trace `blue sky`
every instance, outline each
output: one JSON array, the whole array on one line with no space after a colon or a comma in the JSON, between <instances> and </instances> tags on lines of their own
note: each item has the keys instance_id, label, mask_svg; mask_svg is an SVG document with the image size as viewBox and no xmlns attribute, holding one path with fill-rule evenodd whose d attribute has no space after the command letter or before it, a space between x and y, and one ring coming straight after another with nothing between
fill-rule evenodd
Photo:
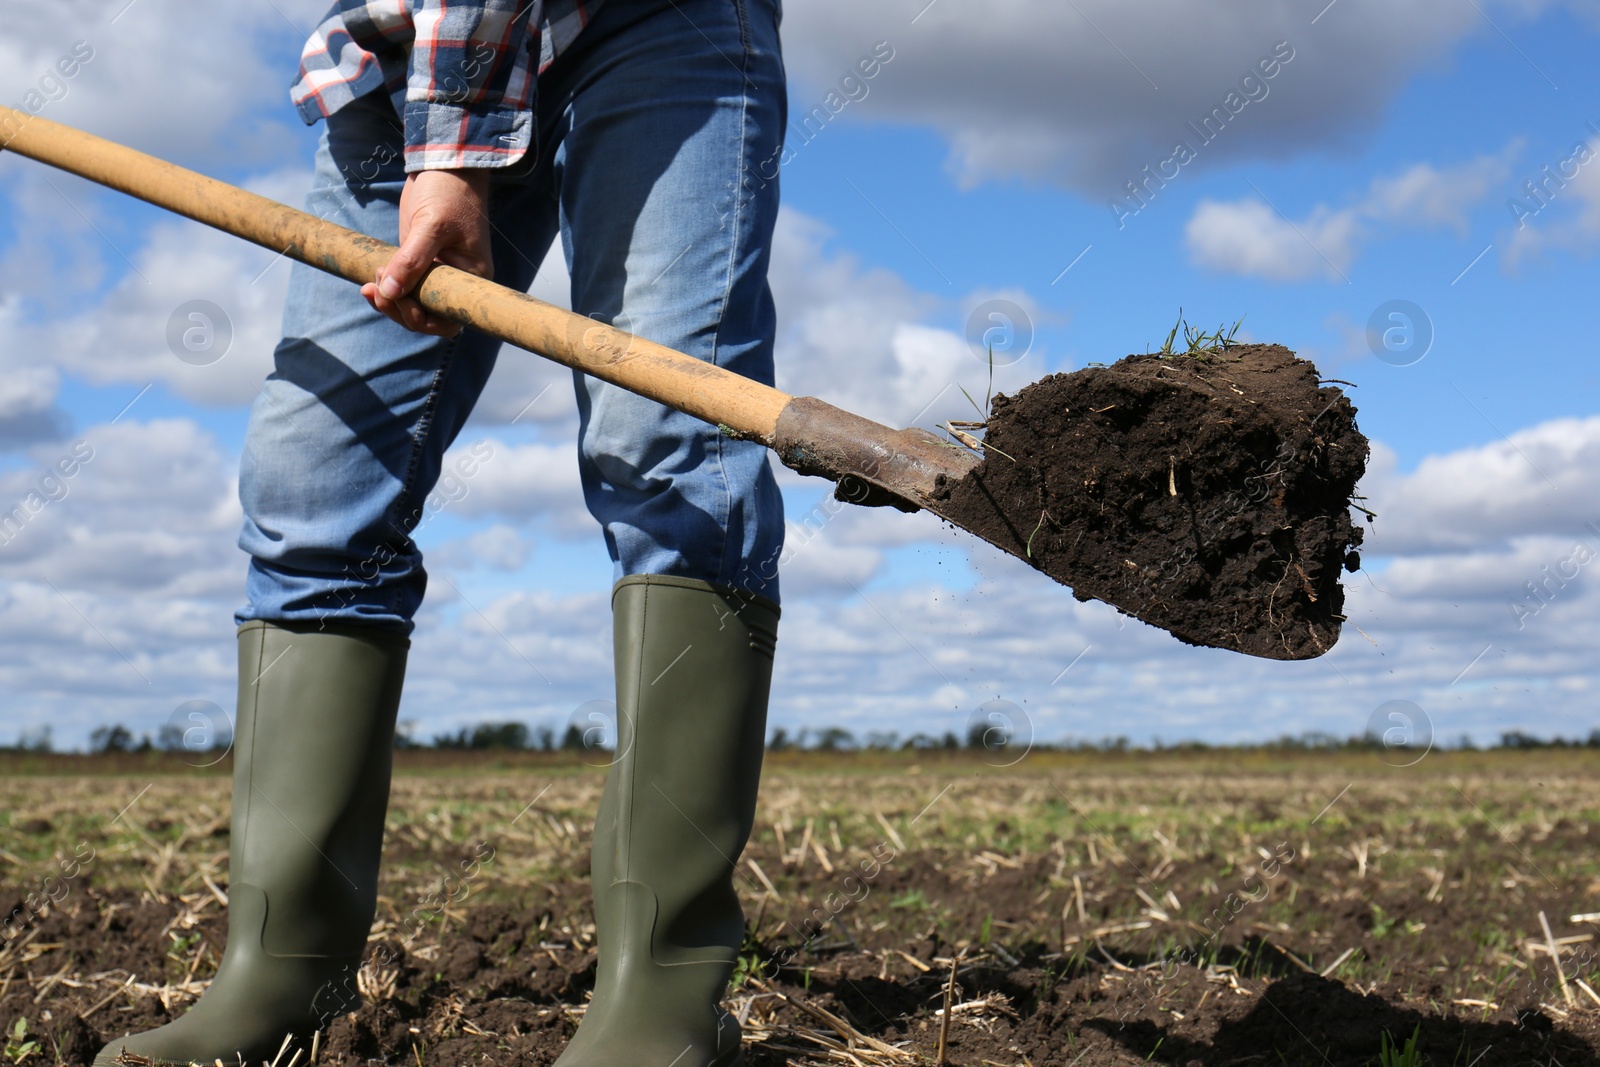
<instances>
[{"instance_id":1,"label":"blue sky","mask_svg":"<svg viewBox=\"0 0 1600 1067\"><path fill-rule=\"evenodd\" d=\"M1600 516L1600 385L1589 309L1600 239L1600 158L1584 165L1520 226L1508 203L1600 135L1595 8L1583 3L1240 3L996 3L978 24L952 0L857 7L820 0L788 11L784 30L793 114L807 113L857 60L884 42L894 58L782 168L786 212L774 250L784 384L892 422L953 416L988 373L964 341L973 309L998 297L1025 308L1032 348L998 379L1000 388L1158 345L1178 314L1207 327L1245 317L1243 336L1285 344L1347 381L1376 453L1365 489L1378 513L1363 575L1350 576L1352 625L1333 654L1307 665L1264 664L1180 646L920 518L848 513L794 539L773 723L873 731L957 730L990 699L1012 700L1037 735L1245 739L1309 729L1355 734L1384 700L1417 702L1442 736L1589 732L1600 610L1585 564L1569 562ZM15 729L49 725L69 745L111 720L152 731L185 699L232 705L230 614L242 584L233 483L251 383L267 370L287 268L266 253L14 157L0 157L0 504L20 499L76 440L96 442L96 459L0 553L0 691ZM610 566L576 495L567 382L523 353L505 352L499 371L509 396L555 384L528 421L482 407L460 442L493 441L498 461L420 535L437 579L421 618L405 713L423 735L487 718L556 723L609 688L604 603ZM16 103L80 40L95 52L42 113L295 203L305 190L315 135L292 115L285 90L317 2L195 15L170 0L29 10L0 44L0 101ZM1294 51L1220 135L1121 227L1108 201L1215 105L1282 42ZM184 368L164 348L167 315L191 297L216 301L235 325L234 348L214 368ZM1420 307L1434 340L1424 359L1403 367L1374 357L1365 328L1376 308L1397 299ZM826 488L785 477L792 520L803 524ZM563 268L552 261L534 291L559 300Z\"/></svg>"}]
</instances>

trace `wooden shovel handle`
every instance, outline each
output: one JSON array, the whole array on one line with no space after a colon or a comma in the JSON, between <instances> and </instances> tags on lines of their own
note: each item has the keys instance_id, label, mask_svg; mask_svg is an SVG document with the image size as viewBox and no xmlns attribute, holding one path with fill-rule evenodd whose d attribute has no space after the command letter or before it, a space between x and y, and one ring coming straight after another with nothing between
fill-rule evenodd
<instances>
[{"instance_id":1,"label":"wooden shovel handle","mask_svg":"<svg viewBox=\"0 0 1600 1067\"><path fill-rule=\"evenodd\" d=\"M734 435L772 446L778 418L792 398L785 393L706 362L448 266L437 265L428 272L414 296L428 310L723 428ZM260 196L93 135L12 109L0 107L0 147L102 184L359 284L372 281L395 247Z\"/></svg>"}]
</instances>

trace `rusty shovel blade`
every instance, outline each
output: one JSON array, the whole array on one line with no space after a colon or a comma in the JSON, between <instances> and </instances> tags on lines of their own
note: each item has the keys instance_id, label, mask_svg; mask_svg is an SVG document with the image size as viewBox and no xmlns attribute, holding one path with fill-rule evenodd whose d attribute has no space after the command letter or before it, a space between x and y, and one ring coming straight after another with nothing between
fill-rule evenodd
<instances>
[{"instance_id":1,"label":"rusty shovel blade","mask_svg":"<svg viewBox=\"0 0 1600 1067\"><path fill-rule=\"evenodd\" d=\"M836 494L841 500L864 506L891 506L907 512L927 510L959 526L959 522L942 514L938 494L943 486L961 479L981 462L973 451L917 428L895 430L812 397L794 397L779 416L771 445L783 464L802 474L827 478L836 483Z\"/></svg>"}]
</instances>

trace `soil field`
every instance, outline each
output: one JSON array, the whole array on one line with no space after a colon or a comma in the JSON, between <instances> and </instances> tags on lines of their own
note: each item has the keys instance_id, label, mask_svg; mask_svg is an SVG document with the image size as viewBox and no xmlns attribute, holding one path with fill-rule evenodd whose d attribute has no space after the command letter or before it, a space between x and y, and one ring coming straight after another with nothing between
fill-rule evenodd
<instances>
[{"instance_id":1,"label":"soil field","mask_svg":"<svg viewBox=\"0 0 1600 1067\"><path fill-rule=\"evenodd\" d=\"M1012 768L987 767L975 754L828 757L789 753L770 761L754 841L737 869L750 935L728 1003L744 1024L750 1066L938 1063L969 1065L1367 1065L1416 1036L1410 1065L1600 1065L1600 755L1582 750L1435 754L1406 769L1365 754L1034 754ZM586 873L589 826L604 772L567 760L532 758L403 760L390 812L382 899L360 985L367 1003L320 1035L318 1061L447 1067L551 1064L582 1015L596 960ZM0 767L0 906L11 908L0 945L0 1051L16 1065L87 1064L103 1040L169 1020L201 993L224 947L228 830L227 778L128 757L116 764L58 759Z\"/></svg>"}]
</instances>

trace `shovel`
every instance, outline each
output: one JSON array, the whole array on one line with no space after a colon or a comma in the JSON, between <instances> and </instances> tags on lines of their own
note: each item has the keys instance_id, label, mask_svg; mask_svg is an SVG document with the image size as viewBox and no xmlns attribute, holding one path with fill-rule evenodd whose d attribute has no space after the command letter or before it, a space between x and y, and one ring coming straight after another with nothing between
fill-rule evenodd
<instances>
[{"instance_id":1,"label":"shovel","mask_svg":"<svg viewBox=\"0 0 1600 1067\"><path fill-rule=\"evenodd\" d=\"M1337 638L1338 608L1326 594L1332 589L1342 601L1336 575L1319 579L1324 596L1318 608L1333 619L1312 645L1289 646L1270 633L1266 642L1208 617L1206 591L1191 594L1187 616L1149 593L1150 583L1105 582L1071 564L1057 567L1040 561L1039 550L1055 532L1045 526L1050 513L1021 522L993 498L971 435L968 446L953 444L921 429L892 429L812 397L795 396L449 266L435 265L412 295L428 310L707 422L732 438L760 442L795 472L833 480L839 499L856 504L929 511L1071 586L1079 599L1101 599L1188 642L1282 660L1320 655ZM395 247L203 175L64 125L0 107L0 147L123 192L358 284L372 281ZM1145 541L1107 534L1110 548L1138 574L1153 575L1171 559L1156 555ZM1281 587L1289 573L1287 564L1270 578ZM1288 596L1272 590L1265 602L1269 622L1275 597ZM1175 471L1166 469L1164 481L1177 494ZM1250 578L1245 591L1254 595L1257 578ZM1195 490L1196 502L1216 491ZM1319 600L1307 583L1309 602Z\"/></svg>"}]
</instances>

